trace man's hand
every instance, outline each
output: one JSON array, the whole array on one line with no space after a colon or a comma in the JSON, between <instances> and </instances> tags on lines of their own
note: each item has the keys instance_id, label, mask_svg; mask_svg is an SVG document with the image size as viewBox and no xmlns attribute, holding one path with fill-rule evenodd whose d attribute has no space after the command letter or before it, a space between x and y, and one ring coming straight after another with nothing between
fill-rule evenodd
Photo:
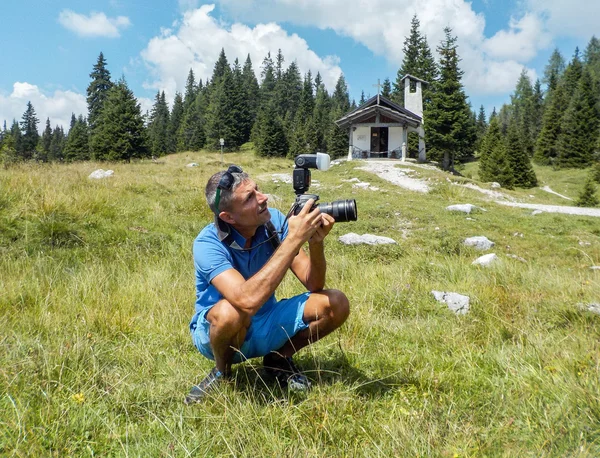
<instances>
[{"instance_id":1,"label":"man's hand","mask_svg":"<svg viewBox=\"0 0 600 458\"><path fill-rule=\"evenodd\" d=\"M311 211L312 207L314 204L314 199L309 199L301 210L298 215L291 216L288 222L288 237L295 241L301 245L310 239L317 231L322 226L323 216L329 216L321 214L320 209L316 208Z\"/></svg>"},{"instance_id":2,"label":"man's hand","mask_svg":"<svg viewBox=\"0 0 600 458\"><path fill-rule=\"evenodd\" d=\"M309 240L309 243L322 243L324 239L329 233L333 227L335 220L333 217L325 213L321 213L321 224Z\"/></svg>"}]
</instances>

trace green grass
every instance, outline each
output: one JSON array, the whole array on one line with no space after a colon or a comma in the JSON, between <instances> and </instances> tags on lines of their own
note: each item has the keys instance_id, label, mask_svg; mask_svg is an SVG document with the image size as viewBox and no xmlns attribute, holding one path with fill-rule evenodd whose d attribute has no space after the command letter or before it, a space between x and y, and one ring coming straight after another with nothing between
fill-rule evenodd
<instances>
[{"instance_id":1,"label":"green grass","mask_svg":"<svg viewBox=\"0 0 600 458\"><path fill-rule=\"evenodd\" d=\"M161 159L162 163L42 165L20 165L0 172L0 456L251 456L599 456L600 452L600 316L582 309L582 305L600 301L600 272L588 268L600 264L600 219L547 213L532 217L531 211L488 203L479 192L449 184L444 173L415 168L417 175L429 179L434 191L426 195L403 190L355 167L359 163L345 163L325 172L312 172L322 201L356 198L360 220L336 225L327 242L328 286L345 291L351 301L352 315L341 330L296 356L316 385L308 395L291 395L262 380L259 360L236 366L236 382L202 405L187 407L181 402L192 384L199 381L212 366L193 348L188 329L195 297L191 244L198 232L212 219L202 194L208 176L222 168L219 153L185 153ZM272 182L272 173L291 173L292 161L256 159L249 153L226 155L226 163L238 163L256 179L263 190L280 198L274 205L285 212L294 199L292 185ZM464 238L483 234L493 241L501 263L489 270L470 265L481 253L461 245ZM540 182L563 194L576 198L577 173L536 168ZM457 292L471 296L471 313L458 317L434 300L431 289ZM349 231L393 237L399 245L383 247L344 246L336 239ZM566 204L565 200L536 189L507 192L523 201ZM469 216L444 211L446 205L468 202L488 209ZM277 291L280 298L301 292L301 285L289 274ZM356 176L383 191L357 190L342 180ZM113 168L115 176L98 182L86 178L95 168ZM199 162L200 168L186 168L188 162Z\"/></svg>"}]
</instances>

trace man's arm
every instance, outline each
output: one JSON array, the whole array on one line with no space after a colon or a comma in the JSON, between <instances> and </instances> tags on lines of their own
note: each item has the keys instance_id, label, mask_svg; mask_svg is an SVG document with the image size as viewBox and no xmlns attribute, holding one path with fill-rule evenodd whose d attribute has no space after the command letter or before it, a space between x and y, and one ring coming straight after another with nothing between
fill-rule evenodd
<instances>
[{"instance_id":1,"label":"man's arm","mask_svg":"<svg viewBox=\"0 0 600 458\"><path fill-rule=\"evenodd\" d=\"M308 291L313 292L321 291L325 287L326 273L326 261L324 253L324 239L328 234L332 228L335 221L334 218L326 214L321 214L322 220L321 226L309 240L309 256L301 249L291 265L291 269L300 281L301 281Z\"/></svg>"},{"instance_id":2,"label":"man's arm","mask_svg":"<svg viewBox=\"0 0 600 458\"><path fill-rule=\"evenodd\" d=\"M274 292L299 253L303 244L315 234L321 223L321 213L317 210L309 212L312 206L309 201L298 215L291 217L288 224L288 235L264 266L257 273L247 280L235 269L229 269L216 276L211 282L215 287L232 306L253 316Z\"/></svg>"}]
</instances>

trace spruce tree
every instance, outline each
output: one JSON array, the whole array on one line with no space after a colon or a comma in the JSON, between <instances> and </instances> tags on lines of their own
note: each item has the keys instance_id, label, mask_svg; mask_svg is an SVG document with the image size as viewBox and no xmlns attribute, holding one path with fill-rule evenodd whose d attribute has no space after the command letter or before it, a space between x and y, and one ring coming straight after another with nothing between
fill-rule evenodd
<instances>
[{"instance_id":1,"label":"spruce tree","mask_svg":"<svg viewBox=\"0 0 600 458\"><path fill-rule=\"evenodd\" d=\"M600 200L596 194L596 187L593 179L591 175L587 179L581 192L578 197L576 202L576 206L583 207L595 207L600 204Z\"/></svg>"},{"instance_id":2,"label":"spruce tree","mask_svg":"<svg viewBox=\"0 0 600 458\"><path fill-rule=\"evenodd\" d=\"M241 131L246 142L250 139L252 129L258 112L260 101L260 88L253 67L249 53L242 69L242 84L243 96L246 102L247 108L247 119L242 120Z\"/></svg>"},{"instance_id":3,"label":"spruce tree","mask_svg":"<svg viewBox=\"0 0 600 458\"><path fill-rule=\"evenodd\" d=\"M600 121L596 106L597 99L594 92L592 79L588 70L584 69L577 88L562 122L563 126L558 144L558 151L557 166L562 167L587 167L592 163L593 155L598 137L600 126Z\"/></svg>"},{"instance_id":4,"label":"spruce tree","mask_svg":"<svg viewBox=\"0 0 600 458\"><path fill-rule=\"evenodd\" d=\"M477 151L481 154L480 147L481 149L481 144L486 133L487 129L487 122L486 117L485 110L483 105L481 105L475 121L476 125L476 143L475 147Z\"/></svg>"},{"instance_id":5,"label":"spruce tree","mask_svg":"<svg viewBox=\"0 0 600 458\"><path fill-rule=\"evenodd\" d=\"M386 77L383 82L382 86L381 95L386 98L389 99L391 98L391 90L392 92L391 84L389 78Z\"/></svg>"},{"instance_id":6,"label":"spruce tree","mask_svg":"<svg viewBox=\"0 0 600 458\"><path fill-rule=\"evenodd\" d=\"M492 159L492 153L498 144L502 143L503 139L501 132L498 118L493 110L490 120L488 128L481 142L480 150L479 169L478 173L480 181L487 182L495 181L495 177L492 171L493 164L491 163Z\"/></svg>"},{"instance_id":7,"label":"spruce tree","mask_svg":"<svg viewBox=\"0 0 600 458\"><path fill-rule=\"evenodd\" d=\"M535 150L535 143L541 130L544 110L544 95L541 87L541 83L539 79L537 79L534 85L533 91L532 102L532 117L531 124L533 144Z\"/></svg>"},{"instance_id":8,"label":"spruce tree","mask_svg":"<svg viewBox=\"0 0 600 458\"><path fill-rule=\"evenodd\" d=\"M544 70L544 76L542 82L546 85L548 89L548 93L552 92L555 89L565 70L565 61L563 57L558 48L555 48Z\"/></svg>"},{"instance_id":9,"label":"spruce tree","mask_svg":"<svg viewBox=\"0 0 600 458\"><path fill-rule=\"evenodd\" d=\"M48 157L50 152L50 147L52 139L52 130L49 117L47 119L45 128L42 134L41 143L41 154L40 159L44 161L48 161Z\"/></svg>"},{"instance_id":10,"label":"spruce tree","mask_svg":"<svg viewBox=\"0 0 600 458\"><path fill-rule=\"evenodd\" d=\"M513 181L514 186L525 188L531 188L537 186L537 179L533 168L531 164L530 157L523 142L523 138L519 130L518 120L513 120L509 125L506 140L506 152L514 180Z\"/></svg>"},{"instance_id":11,"label":"spruce tree","mask_svg":"<svg viewBox=\"0 0 600 458\"><path fill-rule=\"evenodd\" d=\"M275 157L286 157L288 150L288 146L286 137L283 126L283 123L279 115L275 100L271 100L270 102L262 106L258 113L253 138L254 136L255 150L259 156Z\"/></svg>"},{"instance_id":12,"label":"spruce tree","mask_svg":"<svg viewBox=\"0 0 600 458\"><path fill-rule=\"evenodd\" d=\"M129 88L123 77L109 91L100 116L97 121L96 134L90 138L90 145L93 159L115 161L128 160L149 156L143 118L140 107L133 93Z\"/></svg>"},{"instance_id":13,"label":"spruce tree","mask_svg":"<svg viewBox=\"0 0 600 458\"><path fill-rule=\"evenodd\" d=\"M361 95L358 106L362 106L366 102L367 98L366 99L364 91L365 90L361 91Z\"/></svg>"},{"instance_id":14,"label":"spruce tree","mask_svg":"<svg viewBox=\"0 0 600 458\"><path fill-rule=\"evenodd\" d=\"M148 137L150 149L153 156L159 157L168 153L171 146L169 123L169 110L167 105L164 91L158 91L156 95L154 104L149 118L148 129Z\"/></svg>"},{"instance_id":15,"label":"spruce tree","mask_svg":"<svg viewBox=\"0 0 600 458\"><path fill-rule=\"evenodd\" d=\"M327 138L327 131L329 126L331 106L331 101L328 93L323 83L321 82L317 85L317 81L321 81L320 75L318 72L315 81L316 88L315 105L313 118L315 127L316 147L317 151L326 152L328 151Z\"/></svg>"},{"instance_id":16,"label":"spruce tree","mask_svg":"<svg viewBox=\"0 0 600 458\"><path fill-rule=\"evenodd\" d=\"M174 97L173 106L169 118L169 138L170 142L168 150L170 153L178 151L184 151L183 147L179 150L178 139L179 132L182 124L184 113L184 107L182 93L176 92Z\"/></svg>"},{"instance_id":17,"label":"spruce tree","mask_svg":"<svg viewBox=\"0 0 600 458\"><path fill-rule=\"evenodd\" d=\"M440 55L440 79L434 83L434 89L430 106L427 117L426 139L428 146L428 154L431 158L442 162L442 168L448 171L454 159L458 160L472 156L476 132L472 120L471 113L461 81L463 73L458 66L460 60L457 51L456 38L451 35L452 30L448 26L445 30L445 39L437 49Z\"/></svg>"},{"instance_id":18,"label":"spruce tree","mask_svg":"<svg viewBox=\"0 0 600 458\"><path fill-rule=\"evenodd\" d=\"M343 129L337 126L334 121L341 118L349 112L350 106L349 96L346 82L343 73L338 79L336 86L331 98L331 106L330 117L327 126L328 130L326 134L327 152L333 157L346 156L348 152L349 142L347 129Z\"/></svg>"},{"instance_id":19,"label":"spruce tree","mask_svg":"<svg viewBox=\"0 0 600 458\"><path fill-rule=\"evenodd\" d=\"M504 142L500 141L492 150L489 158L488 167L489 167L488 171L491 178L489 181L493 181L497 182L507 189L512 189L514 185L514 177Z\"/></svg>"},{"instance_id":20,"label":"spruce tree","mask_svg":"<svg viewBox=\"0 0 600 458\"><path fill-rule=\"evenodd\" d=\"M27 108L22 117L21 126L22 136L19 143L17 145L17 152L22 160L27 160L32 159L36 151L39 139L39 135L37 127L39 121L36 115L35 110L31 102L27 102Z\"/></svg>"},{"instance_id":21,"label":"spruce tree","mask_svg":"<svg viewBox=\"0 0 600 458\"><path fill-rule=\"evenodd\" d=\"M567 103L563 86L559 84L549 95L545 103L544 114L542 120L542 127L540 133L537 138L534 151L534 162L541 165L549 165L554 163L558 155L558 141L561 133L562 125L562 119Z\"/></svg>"},{"instance_id":22,"label":"spruce tree","mask_svg":"<svg viewBox=\"0 0 600 458\"><path fill-rule=\"evenodd\" d=\"M48 161L61 161L65 158L63 152L65 144L65 136L64 131L62 127L56 126L52 133L52 138L48 155Z\"/></svg>"},{"instance_id":23,"label":"spruce tree","mask_svg":"<svg viewBox=\"0 0 600 458\"><path fill-rule=\"evenodd\" d=\"M63 156L65 160L70 162L75 161L84 161L90 159L89 134L88 125L86 121L83 117L83 115L79 115L73 127L69 131L65 146L63 152Z\"/></svg>"},{"instance_id":24,"label":"spruce tree","mask_svg":"<svg viewBox=\"0 0 600 458\"><path fill-rule=\"evenodd\" d=\"M529 157L533 156L535 138L533 136L533 123L534 109L533 105L534 99L534 94L530 79L525 69L523 69L517 82L514 94L511 95L511 116L515 124L516 133L518 136L520 145L524 148L526 153ZM509 118L507 125L512 122Z\"/></svg>"},{"instance_id":25,"label":"spruce tree","mask_svg":"<svg viewBox=\"0 0 600 458\"><path fill-rule=\"evenodd\" d=\"M89 75L92 80L87 88L87 95L88 115L87 120L92 137L95 133L96 122L99 117L105 100L112 85L110 72L106 67L107 62L101 51L90 75Z\"/></svg>"}]
</instances>

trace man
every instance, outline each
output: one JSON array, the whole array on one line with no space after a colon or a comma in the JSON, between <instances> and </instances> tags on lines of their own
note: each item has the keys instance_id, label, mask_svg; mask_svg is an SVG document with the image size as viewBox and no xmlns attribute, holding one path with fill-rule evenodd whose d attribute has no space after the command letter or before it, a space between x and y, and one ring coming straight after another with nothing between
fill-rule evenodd
<instances>
[{"instance_id":1,"label":"man","mask_svg":"<svg viewBox=\"0 0 600 458\"><path fill-rule=\"evenodd\" d=\"M349 301L342 292L335 290L324 290L326 269L323 242L333 226L335 219L316 208L312 210L313 200L309 201L298 214L287 219L279 210L267 208L267 196L260 192L255 182L237 166L232 166L225 172L218 172L209 179L205 192L208 205L215 215L215 221L204 228L194 242L193 250L196 274L196 312L190 324L193 342L204 356L215 361L215 366L202 382L193 387L186 399L186 403L198 402L222 382L230 377L232 364L251 358L263 356L264 369L282 385L294 390L306 390L310 388L310 380L293 364L292 355L302 348L320 339L341 326L349 315ZM274 293L289 268L309 291L291 298L277 301ZM307 241L310 258L302 248Z\"/></svg>"}]
</instances>

